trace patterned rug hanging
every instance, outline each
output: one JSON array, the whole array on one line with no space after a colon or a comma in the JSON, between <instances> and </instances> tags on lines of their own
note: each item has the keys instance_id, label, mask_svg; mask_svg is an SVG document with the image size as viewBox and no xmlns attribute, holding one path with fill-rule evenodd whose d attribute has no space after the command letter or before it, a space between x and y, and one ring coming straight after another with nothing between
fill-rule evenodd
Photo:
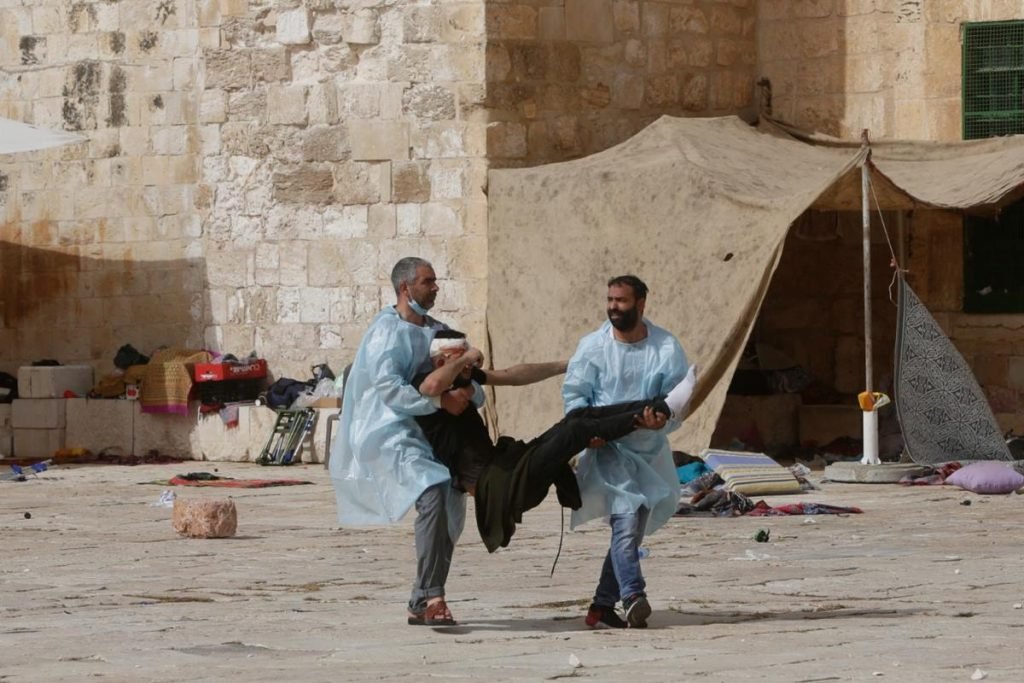
<instances>
[{"instance_id":1,"label":"patterned rug hanging","mask_svg":"<svg viewBox=\"0 0 1024 683\"><path fill-rule=\"evenodd\" d=\"M932 465L955 460L1013 460L986 398L967 363L904 279L899 277L899 302L897 318L895 401L908 453L913 461L920 464Z\"/></svg>"}]
</instances>

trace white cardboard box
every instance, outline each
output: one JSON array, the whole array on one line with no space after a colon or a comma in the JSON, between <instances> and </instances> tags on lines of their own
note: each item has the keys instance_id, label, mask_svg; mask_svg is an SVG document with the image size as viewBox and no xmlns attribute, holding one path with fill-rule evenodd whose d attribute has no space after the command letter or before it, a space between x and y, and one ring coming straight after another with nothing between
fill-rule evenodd
<instances>
[{"instance_id":1,"label":"white cardboard box","mask_svg":"<svg viewBox=\"0 0 1024 683\"><path fill-rule=\"evenodd\" d=\"M66 391L71 391L80 396L85 396L93 387L94 383L92 366L84 365L68 365L64 366L21 366L18 371L18 390L20 398L63 398Z\"/></svg>"},{"instance_id":2,"label":"white cardboard box","mask_svg":"<svg viewBox=\"0 0 1024 683\"><path fill-rule=\"evenodd\" d=\"M14 431L14 456L21 458L51 458L56 451L64 447L65 430L63 428L55 429L16 429Z\"/></svg>"},{"instance_id":3,"label":"white cardboard box","mask_svg":"<svg viewBox=\"0 0 1024 683\"><path fill-rule=\"evenodd\" d=\"M66 399L24 399L18 398L13 402L12 419L12 426L16 429L45 429L64 428L66 424Z\"/></svg>"}]
</instances>

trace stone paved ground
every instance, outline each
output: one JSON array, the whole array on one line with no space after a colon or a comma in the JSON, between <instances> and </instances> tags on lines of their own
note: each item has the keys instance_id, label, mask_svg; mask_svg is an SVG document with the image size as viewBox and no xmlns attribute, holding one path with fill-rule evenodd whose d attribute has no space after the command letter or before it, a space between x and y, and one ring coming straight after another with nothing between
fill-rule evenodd
<instances>
[{"instance_id":1,"label":"stone paved ground","mask_svg":"<svg viewBox=\"0 0 1024 683\"><path fill-rule=\"evenodd\" d=\"M568 535L554 578L548 577L560 525L553 500L530 514L511 548L490 557L468 531L458 548L448 593L459 627L432 629L404 625L404 607L413 560L411 520L383 530L338 531L329 479L319 465L272 469L243 464L217 464L220 474L238 477L298 477L315 481L313 486L247 490L176 489L181 497L233 496L239 509L239 536L225 540L189 540L175 537L167 508L153 507L162 487L139 483L185 471L212 470L213 463L133 467L93 466L58 468L29 483L0 483L0 680L218 681L461 680L536 681L563 678L660 681L969 681L978 667L993 681L1024 681L1023 497L980 497L950 488L824 484L821 492L769 499L772 503L809 500L864 507L866 514L844 517L676 519L649 540L644 566L655 611L649 630L591 631L581 622L607 538L600 524ZM771 528L771 543L757 544L751 538L759 527Z\"/></svg>"}]
</instances>

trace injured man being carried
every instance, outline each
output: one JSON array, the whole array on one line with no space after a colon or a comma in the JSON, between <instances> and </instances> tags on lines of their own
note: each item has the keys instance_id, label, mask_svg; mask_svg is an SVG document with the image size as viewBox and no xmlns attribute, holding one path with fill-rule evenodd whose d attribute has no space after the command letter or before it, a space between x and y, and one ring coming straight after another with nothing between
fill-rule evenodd
<instances>
[{"instance_id":1,"label":"injured man being carried","mask_svg":"<svg viewBox=\"0 0 1024 683\"><path fill-rule=\"evenodd\" d=\"M479 412L468 409L457 416L442 410L416 418L433 450L435 457L450 469L453 486L474 496L477 525L483 542L490 552L508 545L524 513L542 502L553 484L560 504L577 510L581 505L580 492L570 461L596 437L611 442L653 422L654 414L680 418L684 415L695 384L695 372L692 366L689 374L665 396L646 400L575 409L539 436L527 442L504 436L493 442ZM472 383L509 386L531 384L565 372L566 362L524 364L501 370L481 370L482 354L470 346L464 334L453 330L441 330L434 336L430 352L433 370L416 375L411 382L424 396L437 397L447 391L473 392Z\"/></svg>"}]
</instances>

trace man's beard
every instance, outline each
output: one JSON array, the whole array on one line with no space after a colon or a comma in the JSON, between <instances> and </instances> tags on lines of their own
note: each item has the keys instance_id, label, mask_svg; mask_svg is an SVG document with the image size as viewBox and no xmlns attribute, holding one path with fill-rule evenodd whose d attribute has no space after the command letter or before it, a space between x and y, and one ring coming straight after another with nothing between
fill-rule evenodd
<instances>
[{"instance_id":1,"label":"man's beard","mask_svg":"<svg viewBox=\"0 0 1024 683\"><path fill-rule=\"evenodd\" d=\"M632 330L637 324L639 320L639 312L635 306L627 310L608 310L608 316L611 323L616 329L623 332ZM619 313L619 317L613 317L614 313Z\"/></svg>"}]
</instances>

